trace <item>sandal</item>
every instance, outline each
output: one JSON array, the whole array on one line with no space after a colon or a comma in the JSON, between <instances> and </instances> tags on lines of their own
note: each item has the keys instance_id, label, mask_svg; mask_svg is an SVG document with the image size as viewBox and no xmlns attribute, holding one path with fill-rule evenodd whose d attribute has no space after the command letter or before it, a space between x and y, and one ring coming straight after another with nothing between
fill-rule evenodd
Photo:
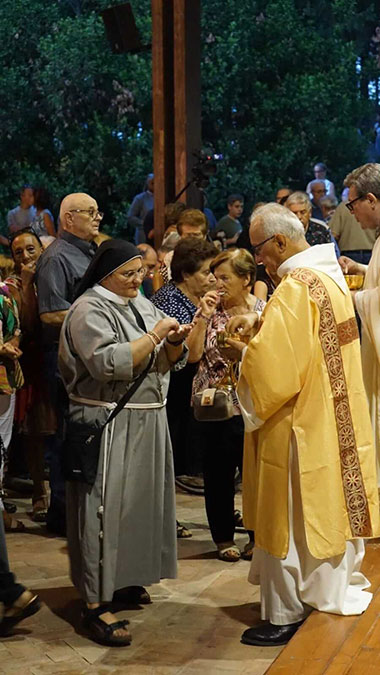
<instances>
[{"instance_id":1,"label":"sandal","mask_svg":"<svg viewBox=\"0 0 380 675\"><path fill-rule=\"evenodd\" d=\"M193 537L192 536L192 532L187 528L183 525L181 525L177 520L176 522L176 526L177 538L184 539Z\"/></svg>"},{"instance_id":2,"label":"sandal","mask_svg":"<svg viewBox=\"0 0 380 675\"><path fill-rule=\"evenodd\" d=\"M45 499L41 498L33 502L33 507L32 520L35 522L46 522L47 512L48 511Z\"/></svg>"},{"instance_id":3,"label":"sandal","mask_svg":"<svg viewBox=\"0 0 380 675\"><path fill-rule=\"evenodd\" d=\"M231 544L222 544L218 545L218 555L219 559L225 562L237 562L241 557L241 553L239 548L232 542Z\"/></svg>"},{"instance_id":4,"label":"sandal","mask_svg":"<svg viewBox=\"0 0 380 675\"><path fill-rule=\"evenodd\" d=\"M254 547L254 541L250 540L244 547L243 551L241 553L241 558L248 561L252 560Z\"/></svg>"},{"instance_id":5,"label":"sandal","mask_svg":"<svg viewBox=\"0 0 380 675\"><path fill-rule=\"evenodd\" d=\"M110 607L107 605L102 605L94 609L85 608L82 613L83 624L89 631L91 638L95 641L106 646L126 646L130 645L132 639L130 633L126 630L127 634L122 636L115 635L115 632L120 629L125 630L130 621L127 620L115 621L110 624L108 624L100 618L103 615L110 611Z\"/></svg>"},{"instance_id":6,"label":"sandal","mask_svg":"<svg viewBox=\"0 0 380 675\"><path fill-rule=\"evenodd\" d=\"M30 591L26 589L12 605L5 607L3 617L0 622L0 635L4 636L8 634L14 626L24 619L36 613L41 607L41 603L37 595L35 595Z\"/></svg>"},{"instance_id":7,"label":"sandal","mask_svg":"<svg viewBox=\"0 0 380 675\"><path fill-rule=\"evenodd\" d=\"M2 512L3 516L4 528L6 532L21 532L25 531L25 524L20 521L13 518L10 514L5 511Z\"/></svg>"},{"instance_id":8,"label":"sandal","mask_svg":"<svg viewBox=\"0 0 380 675\"><path fill-rule=\"evenodd\" d=\"M152 602L151 598L149 594L146 589L142 586L130 586L123 589L119 589L115 591L113 597L113 601L121 603L127 605L132 605L151 604Z\"/></svg>"}]
</instances>

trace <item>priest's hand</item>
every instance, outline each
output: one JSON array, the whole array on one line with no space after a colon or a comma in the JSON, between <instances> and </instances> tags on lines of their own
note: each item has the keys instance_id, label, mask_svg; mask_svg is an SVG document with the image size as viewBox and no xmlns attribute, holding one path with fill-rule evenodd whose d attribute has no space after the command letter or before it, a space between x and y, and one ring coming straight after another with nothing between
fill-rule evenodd
<instances>
[{"instance_id":1,"label":"priest's hand","mask_svg":"<svg viewBox=\"0 0 380 675\"><path fill-rule=\"evenodd\" d=\"M351 274L364 275L367 270L367 266L357 262L346 256L341 256L338 260L344 274Z\"/></svg>"},{"instance_id":2,"label":"priest's hand","mask_svg":"<svg viewBox=\"0 0 380 675\"><path fill-rule=\"evenodd\" d=\"M237 332L243 335L253 336L255 333L258 326L259 320L259 316L256 311L251 313L242 315L238 315L231 318L226 325L226 331L229 333L235 333Z\"/></svg>"},{"instance_id":3,"label":"priest's hand","mask_svg":"<svg viewBox=\"0 0 380 675\"><path fill-rule=\"evenodd\" d=\"M225 347L218 347L222 355L226 358L232 361L241 361L243 351L246 346L246 343L241 341L225 337Z\"/></svg>"}]
</instances>

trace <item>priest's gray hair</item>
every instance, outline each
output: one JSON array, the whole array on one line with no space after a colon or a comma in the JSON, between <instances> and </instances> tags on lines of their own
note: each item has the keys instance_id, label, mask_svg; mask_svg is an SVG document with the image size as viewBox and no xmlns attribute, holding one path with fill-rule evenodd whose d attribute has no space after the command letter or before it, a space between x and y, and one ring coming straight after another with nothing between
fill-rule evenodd
<instances>
[{"instance_id":1,"label":"priest's gray hair","mask_svg":"<svg viewBox=\"0 0 380 675\"><path fill-rule=\"evenodd\" d=\"M358 197L362 197L369 193L373 194L380 200L380 164L376 163L368 163L357 168L347 175L344 181L344 185L348 187L355 186Z\"/></svg>"},{"instance_id":2,"label":"priest's gray hair","mask_svg":"<svg viewBox=\"0 0 380 675\"><path fill-rule=\"evenodd\" d=\"M263 234L265 238L270 237L276 234L284 234L289 240L298 241L304 238L304 228L298 217L287 208L279 204L274 203L268 203L254 210L251 216L250 224L252 226L256 224L260 224L263 230Z\"/></svg>"}]
</instances>

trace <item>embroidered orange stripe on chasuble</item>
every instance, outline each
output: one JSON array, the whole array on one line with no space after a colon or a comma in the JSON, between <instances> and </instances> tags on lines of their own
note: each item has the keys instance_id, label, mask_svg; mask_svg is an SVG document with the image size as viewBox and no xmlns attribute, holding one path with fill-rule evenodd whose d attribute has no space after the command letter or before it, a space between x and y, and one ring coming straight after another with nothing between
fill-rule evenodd
<instances>
[{"instance_id":1,"label":"embroidered orange stripe on chasuble","mask_svg":"<svg viewBox=\"0 0 380 675\"><path fill-rule=\"evenodd\" d=\"M341 323L337 324L329 295L322 281L311 270L299 269L291 273L292 277L306 284L309 288L310 295L319 308L320 314L319 336L333 396L335 415L339 446L341 472L345 499L351 530L353 537L372 537L372 531L368 505L356 442L341 351L341 347L359 338L358 328L354 317Z\"/></svg>"}]
</instances>

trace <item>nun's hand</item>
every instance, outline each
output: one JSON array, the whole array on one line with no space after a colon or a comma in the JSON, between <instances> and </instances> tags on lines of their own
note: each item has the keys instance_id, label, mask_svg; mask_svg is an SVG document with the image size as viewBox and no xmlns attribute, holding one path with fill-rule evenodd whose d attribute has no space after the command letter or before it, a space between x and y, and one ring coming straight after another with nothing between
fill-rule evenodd
<instances>
[{"instance_id":1,"label":"nun's hand","mask_svg":"<svg viewBox=\"0 0 380 675\"><path fill-rule=\"evenodd\" d=\"M193 322L189 324L181 324L177 330L173 330L168 333L167 337L167 341L171 344L180 343L184 341L187 337L191 331L194 325Z\"/></svg>"},{"instance_id":2,"label":"nun's hand","mask_svg":"<svg viewBox=\"0 0 380 675\"><path fill-rule=\"evenodd\" d=\"M180 323L174 318L169 317L160 320L155 326L153 330L159 337L161 341L172 331L177 331L180 327Z\"/></svg>"}]
</instances>

